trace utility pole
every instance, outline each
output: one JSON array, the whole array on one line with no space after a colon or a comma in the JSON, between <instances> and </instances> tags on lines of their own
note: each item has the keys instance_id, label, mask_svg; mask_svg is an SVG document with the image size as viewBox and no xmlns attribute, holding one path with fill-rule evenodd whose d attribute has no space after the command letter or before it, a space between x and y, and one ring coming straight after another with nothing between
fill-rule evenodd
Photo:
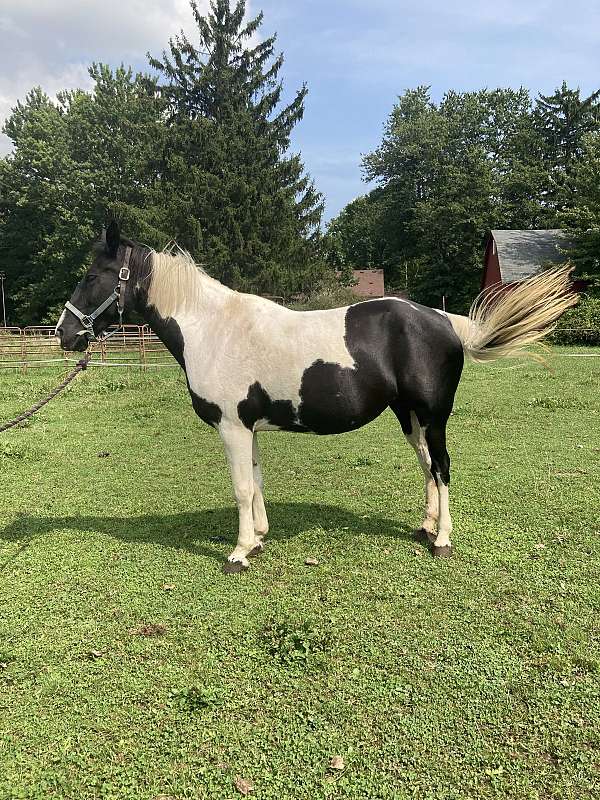
<instances>
[{"instance_id":1,"label":"utility pole","mask_svg":"<svg viewBox=\"0 0 600 800\"><path fill-rule=\"evenodd\" d=\"M6 311L5 303L4 286L4 282L6 275L4 272L0 271L0 281L1 287L2 303L3 313L4 327L7 328Z\"/></svg>"}]
</instances>

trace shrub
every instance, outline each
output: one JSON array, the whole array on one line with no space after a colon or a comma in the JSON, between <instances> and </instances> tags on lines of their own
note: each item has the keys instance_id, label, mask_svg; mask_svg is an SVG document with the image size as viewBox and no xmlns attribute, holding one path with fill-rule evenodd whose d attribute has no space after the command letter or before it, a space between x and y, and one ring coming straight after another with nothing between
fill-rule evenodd
<instances>
[{"instance_id":1,"label":"shrub","mask_svg":"<svg viewBox=\"0 0 600 800\"><path fill-rule=\"evenodd\" d=\"M567 345L600 345L600 298L587 298L583 297L577 306L566 312L560 320L557 327L550 338L553 343Z\"/></svg>"},{"instance_id":2,"label":"shrub","mask_svg":"<svg viewBox=\"0 0 600 800\"><path fill-rule=\"evenodd\" d=\"M330 309L350 305L357 302L361 299L354 292L352 287L343 285L334 277L332 276L325 279L319 284L314 289L311 293L300 299L295 302L289 303L289 307L295 310L319 310Z\"/></svg>"}]
</instances>

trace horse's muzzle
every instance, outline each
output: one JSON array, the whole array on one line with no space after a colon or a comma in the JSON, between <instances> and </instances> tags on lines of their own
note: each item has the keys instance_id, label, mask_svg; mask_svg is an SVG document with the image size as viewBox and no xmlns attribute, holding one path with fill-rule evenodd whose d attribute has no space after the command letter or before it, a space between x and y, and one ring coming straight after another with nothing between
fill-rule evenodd
<instances>
[{"instance_id":1,"label":"horse's muzzle","mask_svg":"<svg viewBox=\"0 0 600 800\"><path fill-rule=\"evenodd\" d=\"M65 336L61 328L57 328L56 335L61 347L64 351L75 352L82 352L87 349L89 340L86 334L77 334L70 336Z\"/></svg>"}]
</instances>

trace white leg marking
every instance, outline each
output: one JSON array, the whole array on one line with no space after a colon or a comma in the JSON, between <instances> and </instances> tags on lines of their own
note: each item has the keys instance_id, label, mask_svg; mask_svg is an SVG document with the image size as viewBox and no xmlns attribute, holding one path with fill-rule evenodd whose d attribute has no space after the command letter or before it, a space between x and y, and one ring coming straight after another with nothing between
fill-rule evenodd
<instances>
[{"instance_id":1,"label":"white leg marking","mask_svg":"<svg viewBox=\"0 0 600 800\"><path fill-rule=\"evenodd\" d=\"M434 543L436 547L451 546L450 535L452 531L452 524L449 507L449 491L448 486L444 484L438 476L437 481L437 486L439 494L439 509L438 534Z\"/></svg>"},{"instance_id":2,"label":"white leg marking","mask_svg":"<svg viewBox=\"0 0 600 800\"><path fill-rule=\"evenodd\" d=\"M254 486L252 460L252 445L253 433L239 424L233 424L226 422L219 425L219 431L223 441L230 468L234 493L238 507L239 519L239 531L237 545L227 560L231 562L241 562L245 567L250 566L246 556L255 547L255 538L252 508L254 492Z\"/></svg>"},{"instance_id":3,"label":"white leg marking","mask_svg":"<svg viewBox=\"0 0 600 800\"><path fill-rule=\"evenodd\" d=\"M269 527L264 501L263 492L263 482L257 436L254 432L252 446L253 474L254 492L252 505L254 528L258 538L257 546L262 545L262 538L268 533Z\"/></svg>"},{"instance_id":4,"label":"white leg marking","mask_svg":"<svg viewBox=\"0 0 600 800\"><path fill-rule=\"evenodd\" d=\"M439 515L439 494L437 485L430 473L428 475L424 470L425 480L425 486L426 502L424 519L421 526L427 533L431 537L435 537L435 530Z\"/></svg>"},{"instance_id":5,"label":"white leg marking","mask_svg":"<svg viewBox=\"0 0 600 800\"><path fill-rule=\"evenodd\" d=\"M431 541L435 539L436 529L439 513L439 497L438 486L431 473L431 460L425 436L426 427L421 427L415 413L411 411L411 424L412 432L407 439L415 451L424 475L425 485L425 513L421 528L425 530Z\"/></svg>"}]
</instances>

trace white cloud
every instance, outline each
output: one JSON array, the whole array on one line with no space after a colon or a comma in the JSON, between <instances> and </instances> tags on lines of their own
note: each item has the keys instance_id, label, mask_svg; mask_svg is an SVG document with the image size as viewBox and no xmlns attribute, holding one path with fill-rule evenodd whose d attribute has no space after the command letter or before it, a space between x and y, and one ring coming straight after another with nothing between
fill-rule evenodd
<instances>
[{"instance_id":1,"label":"white cloud","mask_svg":"<svg viewBox=\"0 0 600 800\"><path fill-rule=\"evenodd\" d=\"M40 85L52 97L59 89L86 88L91 84L86 69L92 61L99 61L114 64L125 63L140 68L147 67L146 52L159 55L167 45L169 38L183 29L189 32L192 39L195 26L188 0L42 0L1 0L0 17L0 128L13 106L35 85ZM10 151L10 141L6 136L0 135L0 154ZM208 0L201 0L198 4L201 11L208 7Z\"/></svg>"}]
</instances>

